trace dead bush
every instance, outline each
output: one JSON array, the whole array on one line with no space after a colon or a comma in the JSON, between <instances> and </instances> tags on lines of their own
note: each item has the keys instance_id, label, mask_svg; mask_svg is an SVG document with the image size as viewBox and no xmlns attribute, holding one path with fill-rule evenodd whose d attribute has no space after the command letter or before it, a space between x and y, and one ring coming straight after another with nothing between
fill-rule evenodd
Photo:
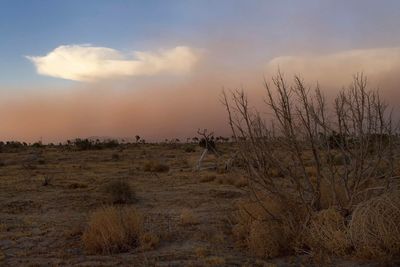
<instances>
[{"instance_id":1,"label":"dead bush","mask_svg":"<svg viewBox=\"0 0 400 267\"><path fill-rule=\"evenodd\" d=\"M355 76L351 85L339 93L332 104L328 103L319 87L309 88L300 77L295 76L293 82L288 82L279 71L272 79L272 86L265 81L266 97L265 103L271 118L262 117L262 113L252 108L245 93L239 90L231 92L230 100L225 92L222 96L222 101L226 108L231 129L241 158L245 164L250 182L249 186L255 190L260 190L283 200L288 196L305 205L309 216L323 209L322 202L322 187L324 182L329 184L332 206L337 207L344 212L350 212L357 203L368 199L372 196L364 193L370 190L370 184L375 181L381 182L376 186L393 185L396 147L398 143L395 128L388 107L382 100L377 91L368 90L366 77L361 74ZM336 196L345 192L345 199L340 199ZM378 167L385 163L384 171Z\"/></svg>"},{"instance_id":2,"label":"dead bush","mask_svg":"<svg viewBox=\"0 0 400 267\"><path fill-rule=\"evenodd\" d=\"M397 202L381 195L396 189L396 176L395 172L398 168L399 139L391 113L377 91L368 89L367 80L363 74L355 75L352 84L340 92L329 104L320 87L310 88L300 77L295 76L293 82L288 82L279 71L272 79L272 85L265 81L266 97L265 102L267 111L258 111L252 107L244 91L240 90L232 91L229 98L225 91L222 96L222 102L225 106L235 145L247 171L248 187L255 204L260 206L257 212L249 211L249 207L243 206L245 221L237 224L238 238L244 238L247 247L265 257L277 256L287 249L294 251L308 249L343 255L352 251L344 218L353 215L351 233L352 239L358 250L370 250L371 257L377 257L381 254L398 255L399 243L399 210ZM285 245L281 248L281 240L285 240ZM280 240L276 237L275 232L279 233ZM269 233L270 229L274 229L275 233ZM266 118L261 114L270 114ZM389 219L391 211L394 215Z\"/></svg>"},{"instance_id":3,"label":"dead bush","mask_svg":"<svg viewBox=\"0 0 400 267\"><path fill-rule=\"evenodd\" d=\"M139 246L139 240L143 227L143 220L142 216L135 208L126 206L122 207L114 206L110 206L101 208L92 213L89 219L88 227L83 234L82 239L85 250L90 253L97 253L106 254L126 251L132 248Z\"/></svg>"},{"instance_id":4,"label":"dead bush","mask_svg":"<svg viewBox=\"0 0 400 267\"><path fill-rule=\"evenodd\" d=\"M135 202L136 200L134 192L128 182L121 180L117 180L109 183L104 187L104 191L107 195L108 199L108 202L112 204L129 204Z\"/></svg>"},{"instance_id":5,"label":"dead bush","mask_svg":"<svg viewBox=\"0 0 400 267\"><path fill-rule=\"evenodd\" d=\"M304 237L306 245L314 252L321 252L336 255L344 255L348 254L351 250L351 244L346 224L345 219L337 210L331 208L329 209L323 210L313 215L307 228L307 231Z\"/></svg>"},{"instance_id":6,"label":"dead bush","mask_svg":"<svg viewBox=\"0 0 400 267\"><path fill-rule=\"evenodd\" d=\"M244 246L253 254L259 257L271 258L284 255L290 252L294 252L300 246L299 242L302 224L305 220L304 216L305 212L301 205L289 202L284 203L277 199L269 197L266 197L258 201L243 201L238 204L238 209L235 218L237 223L233 228L233 233L239 246ZM296 214L295 218L292 214Z\"/></svg>"},{"instance_id":7,"label":"dead bush","mask_svg":"<svg viewBox=\"0 0 400 267\"><path fill-rule=\"evenodd\" d=\"M373 198L367 201L360 203L353 212L350 224L350 231L351 239L359 256L369 258L390 258L400 255L400 191L397 190L393 192L384 194L378 197Z\"/></svg>"},{"instance_id":8,"label":"dead bush","mask_svg":"<svg viewBox=\"0 0 400 267\"><path fill-rule=\"evenodd\" d=\"M285 242L285 238L283 238L282 233L283 233L282 226L279 222L271 220L265 221L260 221L256 220L251 223L249 229L249 234L247 240L247 245L250 251L259 257L271 258L276 257L282 255L282 251L287 250Z\"/></svg>"}]
</instances>

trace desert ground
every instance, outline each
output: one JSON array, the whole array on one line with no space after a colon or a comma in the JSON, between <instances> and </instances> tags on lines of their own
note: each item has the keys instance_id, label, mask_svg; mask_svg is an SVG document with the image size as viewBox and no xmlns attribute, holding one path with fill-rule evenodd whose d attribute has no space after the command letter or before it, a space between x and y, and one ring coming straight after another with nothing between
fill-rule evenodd
<instances>
[{"instance_id":1,"label":"desert ground","mask_svg":"<svg viewBox=\"0 0 400 267\"><path fill-rule=\"evenodd\" d=\"M223 265L240 265L253 260L244 255L240 250L234 250L230 236L227 232L227 218L233 207L232 203L246 193L235 179L239 178L207 171L193 172L192 167L199 156L200 151L186 152L181 147L171 148L167 145L155 145L145 144L113 149L80 151L75 151L62 148L31 148L13 153L1 153L0 185L1 221L0 262L7 266L34 266L61 265L102 266L121 265L154 266L180 266L212 264ZM163 236L156 248L145 251L134 249L126 252L109 255L87 255L82 246L81 236L91 212L107 203L107 194L103 192L103 186L111 181L123 179L133 188L136 200L134 204L145 216L150 230ZM143 171L143 166L150 160L160 161L168 166L170 170L162 172ZM182 222L181 214L187 212L190 222ZM207 158L212 161L213 156Z\"/></svg>"},{"instance_id":2,"label":"desert ground","mask_svg":"<svg viewBox=\"0 0 400 267\"><path fill-rule=\"evenodd\" d=\"M70 265L83 266L306 266L312 264L306 256L296 256L267 260L255 257L246 250L236 245L231 232L231 218L235 211L235 203L247 195L246 179L239 172L229 173L216 169L192 171L203 149L194 144L131 144L109 149L79 151L64 146L28 147L0 153L1 166L0 171L0 266L66 266ZM134 203L124 205L134 206L144 217L146 231L151 235L146 246L136 246L121 252L105 253L90 253L85 250L82 235L87 226L90 214L97 209L110 204L110 193L104 189L110 182L122 180L129 184L134 194ZM203 166L211 165L222 161L234 152L232 144L226 143L220 146L223 156L219 159L212 155L206 157ZM368 262L361 264L355 261L340 260L340 264L349 266L353 265L378 266ZM146 168L150 163L169 167L157 169ZM335 264L332 258L328 263Z\"/></svg>"}]
</instances>

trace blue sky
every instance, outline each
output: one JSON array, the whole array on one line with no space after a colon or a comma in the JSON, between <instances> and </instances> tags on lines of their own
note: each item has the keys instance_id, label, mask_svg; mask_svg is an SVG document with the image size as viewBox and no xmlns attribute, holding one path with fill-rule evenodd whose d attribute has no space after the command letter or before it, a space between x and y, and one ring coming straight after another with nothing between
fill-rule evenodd
<instances>
[{"instance_id":1,"label":"blue sky","mask_svg":"<svg viewBox=\"0 0 400 267\"><path fill-rule=\"evenodd\" d=\"M28 84L57 84L59 80L37 75L33 66L23 55L44 55L61 44L90 44L117 49L121 51L142 50L149 50L183 44L195 47L204 48L217 46L224 51L224 44L235 52L243 54L240 62L260 59L264 60L276 56L288 54L333 51L361 48L387 47L398 46L400 39L400 1L343 1L339 0L313 1L191 1L73 1L41 1L1 0L0 5L0 85L24 86ZM234 46L236 42L241 42L240 49ZM232 58L220 58L228 61Z\"/></svg>"}]
</instances>

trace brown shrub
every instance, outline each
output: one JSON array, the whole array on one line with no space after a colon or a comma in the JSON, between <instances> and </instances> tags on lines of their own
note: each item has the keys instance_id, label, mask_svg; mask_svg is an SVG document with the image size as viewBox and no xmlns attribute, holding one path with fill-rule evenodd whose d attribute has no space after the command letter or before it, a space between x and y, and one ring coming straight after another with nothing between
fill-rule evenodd
<instances>
[{"instance_id":1,"label":"brown shrub","mask_svg":"<svg viewBox=\"0 0 400 267\"><path fill-rule=\"evenodd\" d=\"M313 215L311 219L305 235L304 237L306 245L311 248L312 251L317 252L321 252L336 255L346 255L351 249L351 244L350 239L348 234L348 230L346 226L345 219L339 212L332 208L330 209L323 210Z\"/></svg>"},{"instance_id":2,"label":"brown shrub","mask_svg":"<svg viewBox=\"0 0 400 267\"><path fill-rule=\"evenodd\" d=\"M109 183L104 187L104 191L107 195L108 199L108 202L112 204L127 204L135 202L136 198L134 193L129 183L125 181L121 180L117 180Z\"/></svg>"},{"instance_id":3,"label":"brown shrub","mask_svg":"<svg viewBox=\"0 0 400 267\"><path fill-rule=\"evenodd\" d=\"M271 258L283 255L290 251L296 250L298 246L301 231L301 226L304 221L304 211L301 206L290 202L283 203L273 198L267 197L259 201L246 201L239 203L238 213L236 217L237 223L233 228L233 234L236 238L238 245L246 247L250 252L259 257Z\"/></svg>"},{"instance_id":4,"label":"brown shrub","mask_svg":"<svg viewBox=\"0 0 400 267\"><path fill-rule=\"evenodd\" d=\"M286 250L286 241L283 235L283 231L282 226L279 222L271 220L263 221L259 221L257 220L252 222L249 226L249 233L247 239L247 244L248 248L252 253L258 257L273 258L282 255L282 251Z\"/></svg>"},{"instance_id":5,"label":"brown shrub","mask_svg":"<svg viewBox=\"0 0 400 267\"><path fill-rule=\"evenodd\" d=\"M350 224L350 231L351 239L355 247L358 256L369 258L389 258L400 255L400 191L395 191L371 199L367 201L360 203L354 210Z\"/></svg>"},{"instance_id":6,"label":"brown shrub","mask_svg":"<svg viewBox=\"0 0 400 267\"><path fill-rule=\"evenodd\" d=\"M139 244L139 238L142 232L143 224L143 220L141 215L134 207L125 207L110 206L101 208L92 213L89 219L88 227L83 234L82 239L85 250L90 253L109 253L125 251L133 247L137 247Z\"/></svg>"}]
</instances>

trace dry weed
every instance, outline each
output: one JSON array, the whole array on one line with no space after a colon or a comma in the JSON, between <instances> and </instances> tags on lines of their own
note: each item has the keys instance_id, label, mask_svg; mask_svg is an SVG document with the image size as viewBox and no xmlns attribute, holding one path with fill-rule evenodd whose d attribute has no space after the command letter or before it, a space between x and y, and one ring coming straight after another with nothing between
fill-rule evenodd
<instances>
[{"instance_id":1,"label":"dry weed","mask_svg":"<svg viewBox=\"0 0 400 267\"><path fill-rule=\"evenodd\" d=\"M390 258L400 255L400 191L395 191L371 199L367 201L360 203L353 212L352 219L350 223L350 230L351 238L356 250L357 255L366 258Z\"/></svg>"},{"instance_id":2,"label":"dry weed","mask_svg":"<svg viewBox=\"0 0 400 267\"><path fill-rule=\"evenodd\" d=\"M134 207L122 207L110 206L101 208L92 213L90 217L87 229L84 232L82 238L84 246L87 252L92 253L109 253L125 251L133 247L137 247L139 244L139 238L142 232L143 224L143 220L141 215Z\"/></svg>"},{"instance_id":3,"label":"dry weed","mask_svg":"<svg viewBox=\"0 0 400 267\"><path fill-rule=\"evenodd\" d=\"M239 209L236 217L237 223L233 228L233 233L240 246L248 247L249 251L259 257L271 258L283 255L290 251L294 251L297 247L301 224L304 219L304 213L302 208L292 203L284 203L272 198L264 198L262 201L244 202L239 203Z\"/></svg>"},{"instance_id":4,"label":"dry weed","mask_svg":"<svg viewBox=\"0 0 400 267\"><path fill-rule=\"evenodd\" d=\"M310 247L312 251L316 252L320 251L325 253L337 255L344 255L348 254L351 249L351 244L346 225L344 217L336 210L331 208L332 209L323 210L313 215L307 228L304 242Z\"/></svg>"}]
</instances>

